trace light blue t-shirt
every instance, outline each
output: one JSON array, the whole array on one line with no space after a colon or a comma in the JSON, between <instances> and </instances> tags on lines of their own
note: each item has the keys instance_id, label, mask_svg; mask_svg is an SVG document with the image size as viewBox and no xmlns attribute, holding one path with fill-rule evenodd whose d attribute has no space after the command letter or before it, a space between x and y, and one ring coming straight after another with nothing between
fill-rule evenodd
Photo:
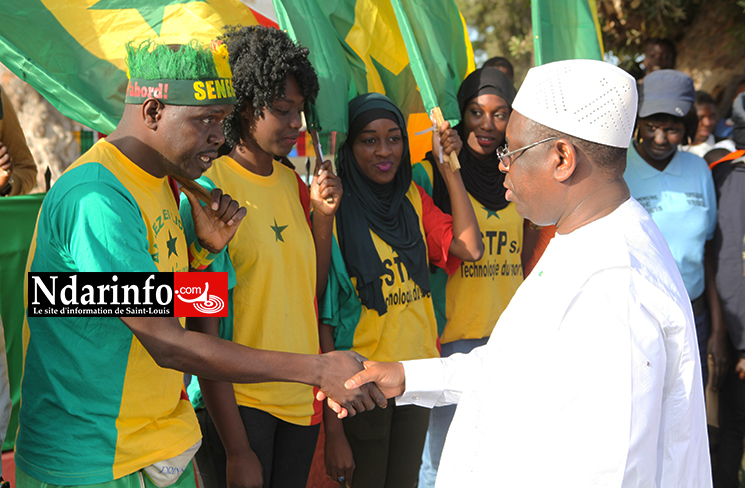
<instances>
[{"instance_id":1,"label":"light blue t-shirt","mask_svg":"<svg viewBox=\"0 0 745 488\"><path fill-rule=\"evenodd\" d=\"M711 172L704 160L694 154L678 151L665 169L661 172L649 165L637 152L632 141L627 154L627 166L624 177L630 189L631 194L650 214L667 242L683 279L687 291L691 299L697 299L704 291L704 250L705 242L713 238L717 220L716 194Z\"/></svg>"}]
</instances>

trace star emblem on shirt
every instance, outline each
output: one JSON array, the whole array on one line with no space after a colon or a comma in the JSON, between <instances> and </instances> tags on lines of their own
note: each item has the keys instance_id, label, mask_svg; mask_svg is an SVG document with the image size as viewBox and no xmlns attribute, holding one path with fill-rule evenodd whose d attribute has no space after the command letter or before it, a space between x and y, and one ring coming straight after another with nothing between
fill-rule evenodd
<instances>
[{"instance_id":1,"label":"star emblem on shirt","mask_svg":"<svg viewBox=\"0 0 745 488\"><path fill-rule=\"evenodd\" d=\"M169 240L167 241L168 253L168 257L169 259L172 254L174 254L178 256L177 252L176 247L177 238L172 236L170 230L169 231Z\"/></svg>"},{"instance_id":2,"label":"star emblem on shirt","mask_svg":"<svg viewBox=\"0 0 745 488\"><path fill-rule=\"evenodd\" d=\"M288 225L280 226L277 223L275 217L274 221L274 225L269 227L275 232L275 242L278 241L285 242L282 236L282 232L288 227Z\"/></svg>"},{"instance_id":3,"label":"star emblem on shirt","mask_svg":"<svg viewBox=\"0 0 745 488\"><path fill-rule=\"evenodd\" d=\"M501 220L497 212L498 211L494 211L487 209L488 208L482 206L481 208L484 209L487 213L487 219L493 216Z\"/></svg>"}]
</instances>

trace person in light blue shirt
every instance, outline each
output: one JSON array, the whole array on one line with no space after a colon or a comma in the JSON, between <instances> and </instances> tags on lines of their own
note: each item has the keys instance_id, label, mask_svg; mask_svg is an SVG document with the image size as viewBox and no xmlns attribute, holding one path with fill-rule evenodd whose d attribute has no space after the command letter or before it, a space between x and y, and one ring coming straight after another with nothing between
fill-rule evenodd
<instances>
[{"instance_id":1,"label":"person in light blue shirt","mask_svg":"<svg viewBox=\"0 0 745 488\"><path fill-rule=\"evenodd\" d=\"M692 79L683 73L675 70L659 70L647 76L640 86L638 119L634 140L627 153L627 166L624 176L632 195L650 214L665 238L677 265L692 303L701 357L704 387L708 379L707 355L714 361L711 375L712 385L715 390L720 387L727 367L727 335L713 273L713 260L710 247L717 221L716 193L711 173L705 161L696 155L677 150L679 145L693 139L698 122L694 105L695 93Z\"/></svg>"}]
</instances>

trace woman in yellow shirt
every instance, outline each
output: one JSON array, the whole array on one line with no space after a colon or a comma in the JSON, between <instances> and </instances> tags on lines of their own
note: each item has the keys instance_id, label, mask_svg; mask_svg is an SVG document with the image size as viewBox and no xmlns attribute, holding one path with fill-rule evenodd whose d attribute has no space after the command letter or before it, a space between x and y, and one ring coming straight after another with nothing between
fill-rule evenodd
<instances>
[{"instance_id":1,"label":"woman in yellow shirt","mask_svg":"<svg viewBox=\"0 0 745 488\"><path fill-rule=\"evenodd\" d=\"M457 271L449 276L438 268L432 268L431 280L433 301L439 329L442 356L446 357L456 353L466 353L486 343L497 321L523 280L523 256L530 257L532 246L525 252L524 235L537 240L537 231L524 225L525 221L517 212L514 205L505 199L504 174L500 171L496 150L505 145L505 133L516 91L510 79L497 68L481 68L468 75L459 88L458 101L461 113L461 123L455 128L465 145L459 156L464 184L479 224L485 247L484 257L474 263L463 263ZM455 406L434 408L430 415L429 427L419 478L419 488L433 488L444 441L455 411ZM425 160L413 166L413 179L432 196L436 206L446 213L450 213L450 201L447 187L436 168L435 156L429 151Z\"/></svg>"},{"instance_id":2,"label":"woman in yellow shirt","mask_svg":"<svg viewBox=\"0 0 745 488\"><path fill-rule=\"evenodd\" d=\"M345 193L335 219L335 237L329 281L321 307L321 345L324 352L335 349L351 349L370 359L382 361L395 361L439 356L436 324L430 290L429 263L453 273L463 260L478 260L484 251L476 220L459 172L441 164L439 169L449 190L452 216L441 212L422 188L412 182L409 148L404 118L399 109L385 96L373 93L359 96L349 103L349 135L339 152L337 164ZM398 407L391 401L387 409L378 409L339 421L330 409L325 408L327 474L342 485L379 488L412 487L416 481L429 415L429 410L414 406ZM459 150L461 145L457 135L445 124L439 133L444 154Z\"/></svg>"},{"instance_id":3,"label":"woman in yellow shirt","mask_svg":"<svg viewBox=\"0 0 745 488\"><path fill-rule=\"evenodd\" d=\"M227 248L212 261L207 271L228 271L229 280L229 316L224 319L187 319L187 326L254 348L305 354L319 354L316 290L318 281L325 287L333 220L341 195L341 186L326 162L309 191L296 172L276 160L287 155L297 140L306 103L313 101L318 93L318 78L308 59L308 50L294 43L285 32L272 28L252 26L229 28L222 38L227 45L237 100L235 108L222 124L230 152L215 161L199 180L207 189L220 188L249 210ZM202 407L201 398L208 409L197 412L205 439L196 459L207 488L221 488L226 486L305 487L316 445L322 411L313 387L296 383L228 384L202 378L188 390L196 407ZM181 206L188 237L191 219L188 205ZM310 218L311 206L314 211L312 226Z\"/></svg>"}]
</instances>

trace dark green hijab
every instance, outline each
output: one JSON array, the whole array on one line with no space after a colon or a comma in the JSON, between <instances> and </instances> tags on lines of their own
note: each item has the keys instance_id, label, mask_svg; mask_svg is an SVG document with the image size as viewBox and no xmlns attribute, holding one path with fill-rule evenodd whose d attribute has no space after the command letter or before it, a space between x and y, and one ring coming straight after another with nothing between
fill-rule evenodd
<instances>
[{"instance_id":1,"label":"dark green hijab","mask_svg":"<svg viewBox=\"0 0 745 488\"><path fill-rule=\"evenodd\" d=\"M357 291L361 302L369 309L376 310L381 316L387 312L387 306L382 291L382 277L386 272L386 268L381 261L370 234L371 230L396 251L414 282L427 294L430 290L426 248L419 224L419 218L413 206L406 196L412 181L412 173L408 140L404 116L395 104L382 94L368 93L357 97L348 103L350 135L340 149L337 161L338 172L344 188L344 194L339 208L336 214L338 243L349 275L357 278ZM396 122L401 129L404 145L401 162L392 181L386 184L379 184L367 178L359 167L353 154L352 147L359 133L368 123L381 118L387 118Z\"/></svg>"}]
</instances>

